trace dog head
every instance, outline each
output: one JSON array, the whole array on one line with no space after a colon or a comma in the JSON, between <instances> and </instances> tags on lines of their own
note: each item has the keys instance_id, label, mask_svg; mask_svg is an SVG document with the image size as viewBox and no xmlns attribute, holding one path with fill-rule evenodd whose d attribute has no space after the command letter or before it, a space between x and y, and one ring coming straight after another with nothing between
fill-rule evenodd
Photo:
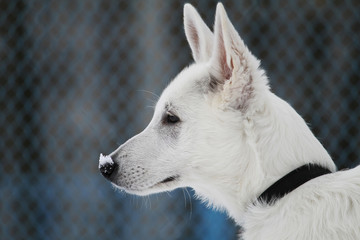
<instances>
[{"instance_id":1,"label":"dog head","mask_svg":"<svg viewBox=\"0 0 360 240\"><path fill-rule=\"evenodd\" d=\"M163 92L157 103L153 117L149 124L143 131L126 142L108 156L108 161L101 161L99 166L103 174L117 187L133 194L142 195L171 190L180 187L192 187L206 192L206 188L217 189L215 185L224 186L224 182L235 180L251 167L252 151L249 150L248 133L245 126L253 113L261 110L264 103L263 96L269 92L267 81L264 71L259 68L259 62L249 51L231 23L222 5L218 4L215 17L214 34L205 24L198 13L189 3L184 6L184 23L185 31L195 62L180 72Z\"/></svg>"}]
</instances>

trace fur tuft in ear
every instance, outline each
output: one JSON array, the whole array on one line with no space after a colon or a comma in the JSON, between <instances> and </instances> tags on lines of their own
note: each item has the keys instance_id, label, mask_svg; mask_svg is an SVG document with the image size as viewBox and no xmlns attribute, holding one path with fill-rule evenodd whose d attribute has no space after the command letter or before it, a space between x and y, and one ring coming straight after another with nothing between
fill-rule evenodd
<instances>
[{"instance_id":1,"label":"fur tuft in ear","mask_svg":"<svg viewBox=\"0 0 360 240\"><path fill-rule=\"evenodd\" d=\"M194 57L195 62L204 62L209 61L212 52L213 46L213 34L202 19L196 10L192 5L188 3L184 5L184 25L186 37L192 51L193 59Z\"/></svg>"},{"instance_id":2,"label":"fur tuft in ear","mask_svg":"<svg viewBox=\"0 0 360 240\"><path fill-rule=\"evenodd\" d=\"M255 92L264 88L268 89L267 85L267 81L263 70L259 69L260 63L250 52L238 34L228 17L222 4L218 3L216 10L214 33L215 37L212 56L210 61L211 69L211 73L220 83L224 84L222 94L223 99L227 105L233 108L244 111L248 108L250 99L254 96Z\"/></svg>"}]
</instances>

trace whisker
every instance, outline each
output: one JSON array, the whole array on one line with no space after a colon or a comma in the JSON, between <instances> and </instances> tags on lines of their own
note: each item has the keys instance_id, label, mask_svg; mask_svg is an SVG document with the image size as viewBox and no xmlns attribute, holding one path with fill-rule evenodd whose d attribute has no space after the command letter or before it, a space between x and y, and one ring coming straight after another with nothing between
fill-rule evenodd
<instances>
[{"instance_id":1,"label":"whisker","mask_svg":"<svg viewBox=\"0 0 360 240\"><path fill-rule=\"evenodd\" d=\"M144 107L148 108L155 109L155 104L153 105L148 105Z\"/></svg>"},{"instance_id":2,"label":"whisker","mask_svg":"<svg viewBox=\"0 0 360 240\"><path fill-rule=\"evenodd\" d=\"M184 201L185 205L185 208L187 208L187 195L189 198L189 208L190 206L189 220L191 220L192 216L192 199L190 194L187 188L183 188L183 194L185 202Z\"/></svg>"},{"instance_id":3,"label":"whisker","mask_svg":"<svg viewBox=\"0 0 360 240\"><path fill-rule=\"evenodd\" d=\"M156 102L160 97L160 96L150 91L144 90L137 90L137 91L150 94L156 98Z\"/></svg>"}]
</instances>

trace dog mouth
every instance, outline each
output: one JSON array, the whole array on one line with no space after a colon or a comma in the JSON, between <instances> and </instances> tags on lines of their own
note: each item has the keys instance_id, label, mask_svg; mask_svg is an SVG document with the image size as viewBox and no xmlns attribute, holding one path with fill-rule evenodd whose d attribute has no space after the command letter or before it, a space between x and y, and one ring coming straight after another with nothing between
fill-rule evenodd
<instances>
[{"instance_id":1,"label":"dog mouth","mask_svg":"<svg viewBox=\"0 0 360 240\"><path fill-rule=\"evenodd\" d=\"M172 190L176 188L175 184L179 181L180 177L179 175L175 175L163 179L163 180L147 186L143 186L139 187L136 185L130 185L122 184L116 181L111 181L114 187L131 194L140 195L140 196L147 195L153 193L157 193Z\"/></svg>"},{"instance_id":2,"label":"dog mouth","mask_svg":"<svg viewBox=\"0 0 360 240\"><path fill-rule=\"evenodd\" d=\"M168 177L167 178L154 185L155 186L168 183L176 181L179 177L178 175L174 176Z\"/></svg>"},{"instance_id":3,"label":"dog mouth","mask_svg":"<svg viewBox=\"0 0 360 240\"><path fill-rule=\"evenodd\" d=\"M175 189L175 185L174 184L180 179L180 175L175 175L165 178L165 179L147 187L142 188L138 188L134 186L133 187L129 187L123 186L116 184L114 184L114 186L119 188L122 190L131 194L140 195L140 196L147 195L153 193L157 193Z\"/></svg>"}]
</instances>

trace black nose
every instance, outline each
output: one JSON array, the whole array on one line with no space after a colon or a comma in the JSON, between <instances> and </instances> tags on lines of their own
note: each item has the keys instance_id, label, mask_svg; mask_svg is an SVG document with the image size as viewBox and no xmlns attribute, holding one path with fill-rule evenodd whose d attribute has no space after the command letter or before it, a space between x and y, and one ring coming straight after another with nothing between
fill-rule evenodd
<instances>
[{"instance_id":1,"label":"black nose","mask_svg":"<svg viewBox=\"0 0 360 240\"><path fill-rule=\"evenodd\" d=\"M105 178L110 179L112 174L113 174L118 167L118 164L114 162L111 163L107 162L106 163L100 166L100 168L99 168L101 173Z\"/></svg>"}]
</instances>

